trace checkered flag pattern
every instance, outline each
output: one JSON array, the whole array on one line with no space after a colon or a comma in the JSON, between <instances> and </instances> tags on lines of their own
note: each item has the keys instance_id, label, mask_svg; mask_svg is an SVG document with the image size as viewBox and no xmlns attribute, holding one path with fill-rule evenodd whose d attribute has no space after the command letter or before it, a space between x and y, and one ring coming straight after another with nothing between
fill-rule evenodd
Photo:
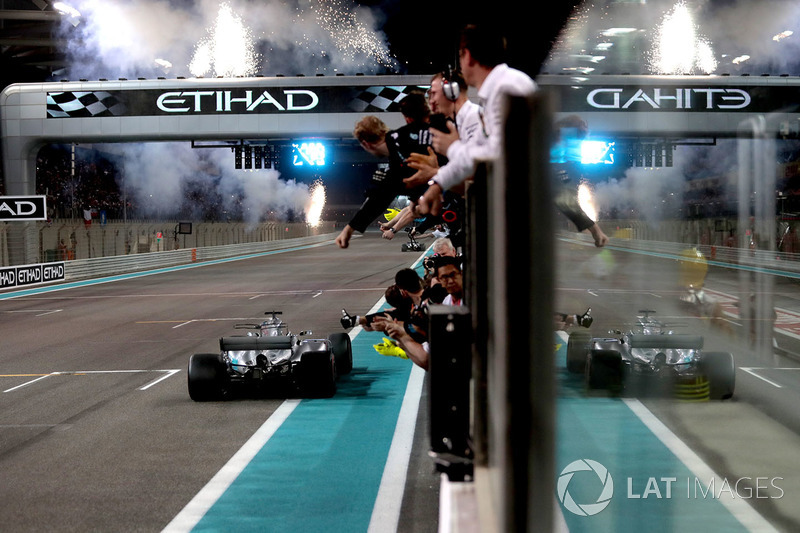
<instances>
[{"instance_id":1,"label":"checkered flag pattern","mask_svg":"<svg viewBox=\"0 0 800 533\"><path fill-rule=\"evenodd\" d=\"M357 112L395 112L399 111L399 103L406 95L415 90L425 90L425 88L417 86L372 86L357 92L353 97L349 105L350 109Z\"/></svg>"},{"instance_id":2,"label":"checkered flag pattern","mask_svg":"<svg viewBox=\"0 0 800 533\"><path fill-rule=\"evenodd\" d=\"M48 118L68 118L91 117L118 116L123 114L125 107L116 96L104 91L95 91L91 92L63 92L47 93L47 108Z\"/></svg>"}]
</instances>

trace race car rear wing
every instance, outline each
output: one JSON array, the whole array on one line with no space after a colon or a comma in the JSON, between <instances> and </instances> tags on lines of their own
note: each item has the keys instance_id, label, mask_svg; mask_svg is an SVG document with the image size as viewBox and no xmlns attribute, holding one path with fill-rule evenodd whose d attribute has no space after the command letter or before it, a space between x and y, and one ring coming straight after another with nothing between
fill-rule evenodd
<instances>
[{"instance_id":1,"label":"race car rear wing","mask_svg":"<svg viewBox=\"0 0 800 533\"><path fill-rule=\"evenodd\" d=\"M223 352L230 351L252 351L286 349L292 348L292 338L289 336L267 336L263 337L257 336L227 336L220 338L220 348Z\"/></svg>"},{"instance_id":2,"label":"race car rear wing","mask_svg":"<svg viewBox=\"0 0 800 533\"><path fill-rule=\"evenodd\" d=\"M631 348L652 349L702 349L704 344L704 337L697 335L676 335L672 334L664 335L653 335L638 334L629 336L629 344Z\"/></svg>"}]
</instances>

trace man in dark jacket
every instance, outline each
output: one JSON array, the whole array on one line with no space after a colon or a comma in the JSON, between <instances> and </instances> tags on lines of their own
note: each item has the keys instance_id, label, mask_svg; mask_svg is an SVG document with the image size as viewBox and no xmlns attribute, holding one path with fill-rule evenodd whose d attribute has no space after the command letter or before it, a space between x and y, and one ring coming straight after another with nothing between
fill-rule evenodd
<instances>
[{"instance_id":1,"label":"man in dark jacket","mask_svg":"<svg viewBox=\"0 0 800 533\"><path fill-rule=\"evenodd\" d=\"M406 164L406 160L412 152L426 154L431 145L430 124L430 109L422 92L411 92L400 103L400 110L406 121L406 125L387 133L384 140L385 148L380 153L388 156L388 169L384 177L369 193L365 202L335 240L339 248L347 248L352 234L356 231L363 233L369 224L383 214L397 196L410 196L417 199L428 187L411 189L402 181L417 172Z\"/></svg>"}]
</instances>

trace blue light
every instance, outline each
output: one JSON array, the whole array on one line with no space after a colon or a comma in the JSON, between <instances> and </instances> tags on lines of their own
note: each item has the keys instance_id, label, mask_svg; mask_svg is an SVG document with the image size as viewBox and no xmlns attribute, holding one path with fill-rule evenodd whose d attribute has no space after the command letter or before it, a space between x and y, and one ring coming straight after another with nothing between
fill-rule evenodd
<instances>
[{"instance_id":1,"label":"blue light","mask_svg":"<svg viewBox=\"0 0 800 533\"><path fill-rule=\"evenodd\" d=\"M326 148L324 144L319 142L303 142L301 143L293 143L292 164L297 167L302 167L306 166L317 167L326 165Z\"/></svg>"},{"instance_id":2,"label":"blue light","mask_svg":"<svg viewBox=\"0 0 800 533\"><path fill-rule=\"evenodd\" d=\"M615 164L615 143L603 141L582 141L580 147L580 160L582 164Z\"/></svg>"}]
</instances>

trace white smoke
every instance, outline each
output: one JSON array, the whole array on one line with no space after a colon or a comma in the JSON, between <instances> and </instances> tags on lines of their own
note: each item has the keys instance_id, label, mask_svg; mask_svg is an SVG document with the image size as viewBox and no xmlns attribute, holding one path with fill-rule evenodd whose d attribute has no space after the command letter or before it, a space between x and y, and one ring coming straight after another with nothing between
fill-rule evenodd
<instances>
[{"instance_id":1,"label":"white smoke","mask_svg":"<svg viewBox=\"0 0 800 533\"><path fill-rule=\"evenodd\" d=\"M279 171L265 169L249 171L234 168L232 151L222 148L192 148L188 143L142 143L141 144L115 145L113 149L119 156L123 170L120 186L124 190L135 216L162 218L188 217L197 219L242 220L253 226L265 220L285 220L291 216L299 216L304 212L310 196L308 185L289 180L281 180Z\"/></svg>"},{"instance_id":2,"label":"white smoke","mask_svg":"<svg viewBox=\"0 0 800 533\"><path fill-rule=\"evenodd\" d=\"M621 218L635 217L653 223L674 218L683 204L687 181L686 174L686 166L688 162L688 156L685 151L677 150L674 155L673 166L653 168L635 167L629 168L622 179L612 179L594 185L594 202L603 219L615 215Z\"/></svg>"},{"instance_id":3,"label":"white smoke","mask_svg":"<svg viewBox=\"0 0 800 533\"><path fill-rule=\"evenodd\" d=\"M67 52L71 62L68 72L60 73L61 77L94 79L123 77L186 76L201 75L350 74L361 73L370 74L396 70L399 64L390 54L378 15L368 9L356 7L350 0L328 1L324 0L251 2L240 0L195 0L182 3L154 0L79 0L75 6L81 14L77 27L65 21L61 29L68 44ZM224 68L205 73L190 67L199 54L209 60L215 51L212 42L216 37L217 62L253 62L251 71L239 72ZM156 59L166 60L171 66L156 64Z\"/></svg>"},{"instance_id":4,"label":"white smoke","mask_svg":"<svg viewBox=\"0 0 800 533\"><path fill-rule=\"evenodd\" d=\"M645 2L620 2L616 0L602 0L580 3L556 40L547 63L542 70L553 73L581 68L586 72L639 72L643 74L657 74L658 63L651 56L659 51L676 53L693 41L697 43L696 50L682 52L680 60L696 60L691 69L680 69L696 73L741 74L800 75L800 32L795 31L800 25L800 3L795 0L736 0L721 2L710 0L649 0ZM692 16L692 27L677 33L670 43L659 49L659 39L664 37L664 27L678 6L684 6ZM608 28L629 28L629 34L609 35ZM790 29L795 33L778 41L773 37ZM741 56L750 56L742 63L732 61Z\"/></svg>"},{"instance_id":5,"label":"white smoke","mask_svg":"<svg viewBox=\"0 0 800 533\"><path fill-rule=\"evenodd\" d=\"M397 69L397 62L390 55L378 15L347 0L289 0L285 1L205 0L77 0L72 5L81 13L77 27L65 20L61 28L62 36L68 42L69 69L56 75L61 79L107 79L144 77L225 76L380 73ZM113 151L120 153L125 192L137 213L147 217L241 218L253 224L265 218L283 219L302 214L309 199L308 185L282 180L276 170L245 171L233 169L233 155L225 149L193 150L188 143L148 143L115 146Z\"/></svg>"}]
</instances>

